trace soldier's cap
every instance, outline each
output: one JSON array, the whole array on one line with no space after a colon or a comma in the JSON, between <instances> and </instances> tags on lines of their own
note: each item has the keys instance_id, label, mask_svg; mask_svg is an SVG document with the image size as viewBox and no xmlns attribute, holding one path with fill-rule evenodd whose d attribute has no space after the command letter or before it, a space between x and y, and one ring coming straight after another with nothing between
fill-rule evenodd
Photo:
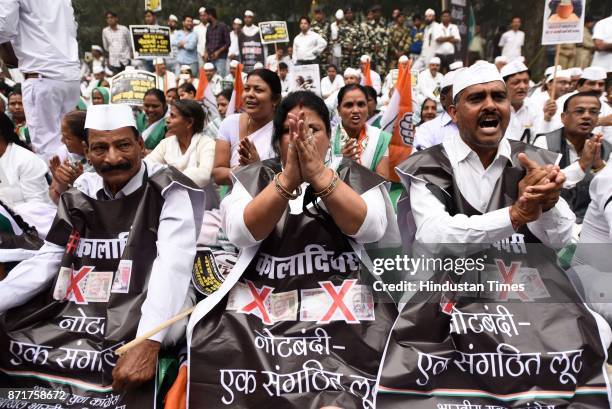
<instances>
[{"instance_id":1,"label":"soldier's cap","mask_svg":"<svg viewBox=\"0 0 612 409\"><path fill-rule=\"evenodd\" d=\"M313 11L315 12L313 13L322 13L323 11L322 7L318 6L316 6Z\"/></svg>"}]
</instances>

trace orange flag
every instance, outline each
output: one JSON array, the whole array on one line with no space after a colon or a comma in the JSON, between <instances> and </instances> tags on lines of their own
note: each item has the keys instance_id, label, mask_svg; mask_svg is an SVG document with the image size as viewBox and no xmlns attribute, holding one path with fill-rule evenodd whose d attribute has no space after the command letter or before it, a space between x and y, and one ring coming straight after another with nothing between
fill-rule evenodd
<instances>
[{"instance_id":1,"label":"orange flag","mask_svg":"<svg viewBox=\"0 0 612 409\"><path fill-rule=\"evenodd\" d=\"M371 64L369 59L365 65L364 70L363 76L364 74L364 85L367 86L373 86L373 83L371 77Z\"/></svg>"},{"instance_id":2,"label":"orange flag","mask_svg":"<svg viewBox=\"0 0 612 409\"><path fill-rule=\"evenodd\" d=\"M179 371L177 378L165 397L164 405L164 409L185 409L186 407L187 376L187 365L181 365Z\"/></svg>"},{"instance_id":3,"label":"orange flag","mask_svg":"<svg viewBox=\"0 0 612 409\"><path fill-rule=\"evenodd\" d=\"M204 99L205 95L205 92L209 85L205 72L203 68L199 68L199 81L197 90L196 95L196 100L200 101Z\"/></svg>"},{"instance_id":4,"label":"orange flag","mask_svg":"<svg viewBox=\"0 0 612 409\"><path fill-rule=\"evenodd\" d=\"M244 91L244 86L242 78L242 72L243 66L242 64L238 64L234 81L234 89L232 93L231 99L227 109L227 115L240 112L242 107L242 95Z\"/></svg>"},{"instance_id":5,"label":"orange flag","mask_svg":"<svg viewBox=\"0 0 612 409\"><path fill-rule=\"evenodd\" d=\"M411 74L410 70L412 61L410 60L405 68L403 64L399 64L399 70L397 83L387 110L384 115L381 121L381 126L383 130L393 133L389 148L390 179L394 182L399 182L399 178L395 171L395 167L405 160L411 154L414 137L414 126L412 122L412 87Z\"/></svg>"}]
</instances>

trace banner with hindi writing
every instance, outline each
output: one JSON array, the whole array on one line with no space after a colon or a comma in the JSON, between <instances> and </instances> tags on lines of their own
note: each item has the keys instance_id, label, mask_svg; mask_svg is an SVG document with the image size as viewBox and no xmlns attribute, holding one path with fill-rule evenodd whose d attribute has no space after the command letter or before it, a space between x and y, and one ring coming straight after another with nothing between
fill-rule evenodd
<instances>
[{"instance_id":1,"label":"banner with hindi writing","mask_svg":"<svg viewBox=\"0 0 612 409\"><path fill-rule=\"evenodd\" d=\"M126 70L114 76L111 80L111 103L118 104L125 104L139 106L143 105L144 94L150 89L156 87L156 78L154 74L146 71L136 70Z\"/></svg>"},{"instance_id":2,"label":"banner with hindi writing","mask_svg":"<svg viewBox=\"0 0 612 409\"><path fill-rule=\"evenodd\" d=\"M287 23L284 21L271 21L267 22L260 22L258 25L260 29L261 40L263 44L285 43L289 42L289 35L287 27Z\"/></svg>"},{"instance_id":3,"label":"banner with hindi writing","mask_svg":"<svg viewBox=\"0 0 612 409\"><path fill-rule=\"evenodd\" d=\"M586 10L586 0L545 0L544 14L543 19L542 45L551 45L569 43L582 43L584 32L584 22Z\"/></svg>"},{"instance_id":4,"label":"banner with hindi writing","mask_svg":"<svg viewBox=\"0 0 612 409\"><path fill-rule=\"evenodd\" d=\"M172 50L170 40L170 27L139 25L130 25L131 42L134 58L157 57L168 57L172 54Z\"/></svg>"},{"instance_id":5,"label":"banner with hindi writing","mask_svg":"<svg viewBox=\"0 0 612 409\"><path fill-rule=\"evenodd\" d=\"M235 265L218 290L199 303L191 318L187 329L189 353L188 407L213 409L230 407L236 409L274 408L295 409L319 409L325 406L366 409L373 408L375 380L387 334L396 316L396 306L387 295L374 296L373 283L376 279L360 260L363 255L332 222L300 214L287 214L261 245L244 249ZM237 181L253 196L270 183L276 172L280 171L280 162L267 160L243 168L235 174ZM385 189L379 184L383 179L348 159L338 167L338 175L359 194L370 189Z\"/></svg>"}]
</instances>

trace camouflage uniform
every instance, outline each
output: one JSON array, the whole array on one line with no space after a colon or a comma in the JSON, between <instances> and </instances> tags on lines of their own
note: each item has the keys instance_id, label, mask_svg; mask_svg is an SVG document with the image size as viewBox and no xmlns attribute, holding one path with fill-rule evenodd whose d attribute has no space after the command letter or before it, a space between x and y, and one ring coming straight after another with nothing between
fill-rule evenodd
<instances>
[{"instance_id":1,"label":"camouflage uniform","mask_svg":"<svg viewBox=\"0 0 612 409\"><path fill-rule=\"evenodd\" d=\"M365 35L365 42L364 53L371 56L373 68L382 76L386 75L387 67L386 63L389 38L388 37L388 30L382 19L375 21L367 21L362 23L361 26L362 31Z\"/></svg>"},{"instance_id":2,"label":"camouflage uniform","mask_svg":"<svg viewBox=\"0 0 612 409\"><path fill-rule=\"evenodd\" d=\"M408 28L394 24L389 30L388 39L389 37L388 50L388 56L387 61L389 70L397 68L398 52L402 55L408 56L409 49L411 44L410 30Z\"/></svg>"},{"instance_id":3,"label":"camouflage uniform","mask_svg":"<svg viewBox=\"0 0 612 409\"><path fill-rule=\"evenodd\" d=\"M351 24L344 20L338 29L338 42L340 43L342 51L342 55L341 74L347 67L359 68L359 60L362 50L361 45L364 41L363 35L358 24L354 20Z\"/></svg>"}]
</instances>

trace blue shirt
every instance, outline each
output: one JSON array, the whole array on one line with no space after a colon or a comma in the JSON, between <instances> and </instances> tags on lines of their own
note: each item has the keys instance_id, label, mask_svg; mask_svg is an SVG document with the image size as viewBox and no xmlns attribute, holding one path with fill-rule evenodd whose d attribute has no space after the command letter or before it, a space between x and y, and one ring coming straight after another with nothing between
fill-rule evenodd
<instances>
[{"instance_id":1,"label":"blue shirt","mask_svg":"<svg viewBox=\"0 0 612 409\"><path fill-rule=\"evenodd\" d=\"M187 33L183 30L179 30L176 34L172 40L172 46L175 51L176 49L176 60L179 64L183 64L187 65L192 64L198 61L197 48L197 34L193 31ZM179 48L178 44L183 41L186 42L183 48Z\"/></svg>"},{"instance_id":2,"label":"blue shirt","mask_svg":"<svg viewBox=\"0 0 612 409\"><path fill-rule=\"evenodd\" d=\"M411 35L412 42L409 51L412 54L420 54L422 50L424 30L424 28L420 28L412 27L410 35Z\"/></svg>"}]
</instances>

